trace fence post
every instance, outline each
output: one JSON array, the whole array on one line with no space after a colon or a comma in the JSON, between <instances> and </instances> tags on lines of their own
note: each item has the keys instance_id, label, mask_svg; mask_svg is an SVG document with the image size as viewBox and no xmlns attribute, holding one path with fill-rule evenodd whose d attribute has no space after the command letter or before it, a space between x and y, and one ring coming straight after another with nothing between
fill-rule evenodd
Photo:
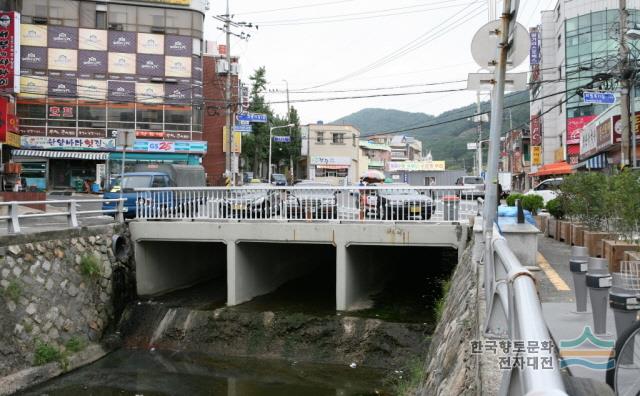
<instances>
[{"instance_id":1,"label":"fence post","mask_svg":"<svg viewBox=\"0 0 640 396\"><path fill-rule=\"evenodd\" d=\"M124 200L122 199L118 201L117 208L116 216L115 217L117 222L120 223L124 223Z\"/></svg>"},{"instance_id":2,"label":"fence post","mask_svg":"<svg viewBox=\"0 0 640 396\"><path fill-rule=\"evenodd\" d=\"M68 214L67 212L68 226L71 228L76 228L79 226L78 224L76 206L76 201L71 199L68 203Z\"/></svg>"},{"instance_id":3,"label":"fence post","mask_svg":"<svg viewBox=\"0 0 640 396\"><path fill-rule=\"evenodd\" d=\"M19 221L19 207L17 202L12 202L9 208L10 214L10 218L8 224L8 233L20 233L21 231Z\"/></svg>"}]
</instances>

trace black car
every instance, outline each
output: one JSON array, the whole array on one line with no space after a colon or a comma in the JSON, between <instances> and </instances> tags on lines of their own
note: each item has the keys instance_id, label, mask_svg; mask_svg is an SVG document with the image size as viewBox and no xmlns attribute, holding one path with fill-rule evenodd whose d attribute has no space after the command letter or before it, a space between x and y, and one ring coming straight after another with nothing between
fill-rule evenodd
<instances>
[{"instance_id":1,"label":"black car","mask_svg":"<svg viewBox=\"0 0 640 396\"><path fill-rule=\"evenodd\" d=\"M221 207L221 217L243 219L261 219L270 217L279 213L281 191L269 189L269 184L256 184L228 191L222 200Z\"/></svg>"},{"instance_id":2,"label":"black car","mask_svg":"<svg viewBox=\"0 0 640 396\"><path fill-rule=\"evenodd\" d=\"M277 173L271 175L271 184L273 184L277 186L286 186L288 185L286 177L284 174L277 174Z\"/></svg>"},{"instance_id":3,"label":"black car","mask_svg":"<svg viewBox=\"0 0 640 396\"><path fill-rule=\"evenodd\" d=\"M338 219L338 213L336 191L331 184L327 183L310 181L305 181L296 184L296 189L287 192L287 196L282 203L283 212L286 213L288 218Z\"/></svg>"},{"instance_id":4,"label":"black car","mask_svg":"<svg viewBox=\"0 0 640 396\"><path fill-rule=\"evenodd\" d=\"M375 217L386 220L429 220L435 210L432 198L408 187L408 185L395 185L395 187L366 190L365 205L367 217Z\"/></svg>"}]
</instances>

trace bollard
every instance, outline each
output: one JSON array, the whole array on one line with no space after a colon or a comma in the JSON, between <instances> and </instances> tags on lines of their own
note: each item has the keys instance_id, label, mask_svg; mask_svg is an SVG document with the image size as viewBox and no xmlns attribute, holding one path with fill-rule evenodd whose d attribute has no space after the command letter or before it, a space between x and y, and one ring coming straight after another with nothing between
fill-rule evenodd
<instances>
[{"instance_id":1,"label":"bollard","mask_svg":"<svg viewBox=\"0 0 640 396\"><path fill-rule=\"evenodd\" d=\"M586 275L588 267L588 250L586 247L574 246L572 248L569 264L572 275L576 300L576 313L587 313L587 294Z\"/></svg>"},{"instance_id":2,"label":"bollard","mask_svg":"<svg viewBox=\"0 0 640 396\"><path fill-rule=\"evenodd\" d=\"M444 209L443 207L444 214L443 212L444 221L457 221L459 217L459 212L460 198L454 195L447 195L442 198Z\"/></svg>"},{"instance_id":3,"label":"bollard","mask_svg":"<svg viewBox=\"0 0 640 396\"><path fill-rule=\"evenodd\" d=\"M612 278L608 268L608 259L590 257L588 260L588 271L586 275L586 283L589 290L593 317L594 331L596 335L606 334L606 327L607 305L609 290L612 284Z\"/></svg>"},{"instance_id":4,"label":"bollard","mask_svg":"<svg viewBox=\"0 0 640 396\"><path fill-rule=\"evenodd\" d=\"M637 289L639 278L636 274L622 272L613 274L612 286L609 295L609 304L613 311L616 328L617 339L619 339L626 330L633 325L636 319L640 306L638 299L638 289ZM624 355L617 357L617 364L633 364L634 351L634 342L624 349Z\"/></svg>"}]
</instances>

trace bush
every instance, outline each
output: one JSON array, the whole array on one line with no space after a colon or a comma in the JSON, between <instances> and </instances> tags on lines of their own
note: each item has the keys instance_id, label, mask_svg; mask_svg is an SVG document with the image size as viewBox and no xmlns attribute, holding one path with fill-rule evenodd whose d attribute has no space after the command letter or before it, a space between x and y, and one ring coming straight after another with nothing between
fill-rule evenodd
<instances>
[{"instance_id":1,"label":"bush","mask_svg":"<svg viewBox=\"0 0 640 396\"><path fill-rule=\"evenodd\" d=\"M640 232L640 171L624 170L611 178L611 185L609 191L607 204L613 213L613 220L616 231L624 235L627 240L633 240L633 237Z\"/></svg>"},{"instance_id":2,"label":"bush","mask_svg":"<svg viewBox=\"0 0 640 396\"><path fill-rule=\"evenodd\" d=\"M604 173L594 172L582 172L565 177L561 189L560 200L565 214L573 219L577 220L586 225L589 230L597 230L602 229L611 217L611 206L608 201L610 192L610 181Z\"/></svg>"},{"instance_id":3,"label":"bush","mask_svg":"<svg viewBox=\"0 0 640 396\"><path fill-rule=\"evenodd\" d=\"M76 353L77 352L81 351L85 347L85 343L80 339L76 337L72 337L65 343L65 347L68 351Z\"/></svg>"},{"instance_id":4,"label":"bush","mask_svg":"<svg viewBox=\"0 0 640 396\"><path fill-rule=\"evenodd\" d=\"M506 199L506 202L508 206L516 206L516 200L520 199L521 201L525 195L517 193L512 193L514 194L509 194Z\"/></svg>"},{"instance_id":5,"label":"bush","mask_svg":"<svg viewBox=\"0 0 640 396\"><path fill-rule=\"evenodd\" d=\"M82 274L90 278L96 278L101 275L102 271L101 270L100 263L97 257L92 254L86 254L81 259L80 266Z\"/></svg>"},{"instance_id":6,"label":"bush","mask_svg":"<svg viewBox=\"0 0 640 396\"><path fill-rule=\"evenodd\" d=\"M61 361L63 357L61 352L55 347L47 343L41 341L37 341L36 344L34 358L34 364L37 366L43 365L55 361Z\"/></svg>"},{"instance_id":7,"label":"bush","mask_svg":"<svg viewBox=\"0 0 640 396\"><path fill-rule=\"evenodd\" d=\"M522 198L522 205L523 209L530 211L532 215L536 215L538 211L544 207L544 200L542 196L534 194L526 195Z\"/></svg>"},{"instance_id":8,"label":"bush","mask_svg":"<svg viewBox=\"0 0 640 396\"><path fill-rule=\"evenodd\" d=\"M547 211L556 219L558 220L563 219L564 215L564 211L562 203L560 199L558 197L547 202L546 207Z\"/></svg>"}]
</instances>

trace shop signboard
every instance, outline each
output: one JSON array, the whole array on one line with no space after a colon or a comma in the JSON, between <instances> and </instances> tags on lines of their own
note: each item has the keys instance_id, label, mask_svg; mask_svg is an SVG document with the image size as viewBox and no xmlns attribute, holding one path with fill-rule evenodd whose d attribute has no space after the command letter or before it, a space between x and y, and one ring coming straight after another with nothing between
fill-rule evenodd
<instances>
[{"instance_id":1,"label":"shop signboard","mask_svg":"<svg viewBox=\"0 0 640 396\"><path fill-rule=\"evenodd\" d=\"M173 56L190 56L192 53L192 38L185 36L169 35L165 36L165 51L166 55Z\"/></svg>"},{"instance_id":2,"label":"shop signboard","mask_svg":"<svg viewBox=\"0 0 640 396\"><path fill-rule=\"evenodd\" d=\"M529 33L530 35L530 51L529 55L530 59L530 65L536 65L540 64L541 57L540 48L540 33L537 31L533 31Z\"/></svg>"},{"instance_id":3,"label":"shop signboard","mask_svg":"<svg viewBox=\"0 0 640 396\"><path fill-rule=\"evenodd\" d=\"M9 131L10 118L12 118L11 114L11 108L9 100L5 97L0 97L0 142L4 142ZM13 118L15 121L15 116Z\"/></svg>"},{"instance_id":4,"label":"shop signboard","mask_svg":"<svg viewBox=\"0 0 640 396\"><path fill-rule=\"evenodd\" d=\"M42 47L22 46L21 49L21 61L20 66L21 70L47 70L48 60L47 56L48 52L46 48Z\"/></svg>"},{"instance_id":5,"label":"shop signboard","mask_svg":"<svg viewBox=\"0 0 640 396\"><path fill-rule=\"evenodd\" d=\"M310 162L311 165L344 165L349 166L352 161L350 157L334 157L316 156L312 156Z\"/></svg>"},{"instance_id":6,"label":"shop signboard","mask_svg":"<svg viewBox=\"0 0 640 396\"><path fill-rule=\"evenodd\" d=\"M51 77L48 81L48 93L49 97L70 98L75 98L77 95L77 80L70 79L57 77L55 78Z\"/></svg>"},{"instance_id":7,"label":"shop signboard","mask_svg":"<svg viewBox=\"0 0 640 396\"><path fill-rule=\"evenodd\" d=\"M44 76L20 76L20 97L29 98L45 98L48 92L48 77Z\"/></svg>"},{"instance_id":8,"label":"shop signboard","mask_svg":"<svg viewBox=\"0 0 640 396\"><path fill-rule=\"evenodd\" d=\"M621 126L620 119L620 115L614 115L613 118L613 139L612 143L620 143L622 140ZM635 112L636 121L635 127L636 139L637 141L640 140L640 112Z\"/></svg>"},{"instance_id":9,"label":"shop signboard","mask_svg":"<svg viewBox=\"0 0 640 396\"><path fill-rule=\"evenodd\" d=\"M25 148L40 149L85 150L92 150L111 151L115 150L115 139L85 138L74 138L54 137L32 136L21 136L21 146Z\"/></svg>"},{"instance_id":10,"label":"shop signboard","mask_svg":"<svg viewBox=\"0 0 640 396\"><path fill-rule=\"evenodd\" d=\"M580 157L585 158L590 156L596 153L598 144L597 141L597 132L595 124L589 124L584 127L580 139Z\"/></svg>"},{"instance_id":11,"label":"shop signboard","mask_svg":"<svg viewBox=\"0 0 640 396\"><path fill-rule=\"evenodd\" d=\"M188 153L201 154L206 153L207 143L203 141L190 141L148 140L136 139L134 146L127 151L140 152L154 152L159 153L164 152L168 153L172 152L179 153Z\"/></svg>"},{"instance_id":12,"label":"shop signboard","mask_svg":"<svg viewBox=\"0 0 640 396\"><path fill-rule=\"evenodd\" d=\"M22 124L19 128L19 134L25 136L46 136L46 128L44 127L22 126Z\"/></svg>"},{"instance_id":13,"label":"shop signboard","mask_svg":"<svg viewBox=\"0 0 640 396\"><path fill-rule=\"evenodd\" d=\"M104 51L108 51L108 35L106 30L89 29L81 28L80 27L78 36L79 38L78 49L83 50Z\"/></svg>"},{"instance_id":14,"label":"shop signboard","mask_svg":"<svg viewBox=\"0 0 640 396\"><path fill-rule=\"evenodd\" d=\"M191 57L185 57L165 56L165 73L166 77L190 77L191 73Z\"/></svg>"},{"instance_id":15,"label":"shop signboard","mask_svg":"<svg viewBox=\"0 0 640 396\"><path fill-rule=\"evenodd\" d=\"M233 132L233 138L231 146L231 151L234 153L241 153L242 143L242 132ZM227 128L225 125L223 128L223 152L227 153L228 149L228 137Z\"/></svg>"},{"instance_id":16,"label":"shop signboard","mask_svg":"<svg viewBox=\"0 0 640 396\"><path fill-rule=\"evenodd\" d=\"M70 106L48 105L48 118L63 119L75 119L75 106Z\"/></svg>"},{"instance_id":17,"label":"shop signboard","mask_svg":"<svg viewBox=\"0 0 640 396\"><path fill-rule=\"evenodd\" d=\"M19 92L20 52L20 34L18 33L19 25L19 13L13 11L9 12L4 11L0 11L0 93L15 93Z\"/></svg>"},{"instance_id":18,"label":"shop signboard","mask_svg":"<svg viewBox=\"0 0 640 396\"><path fill-rule=\"evenodd\" d=\"M105 100L107 96L108 85L107 81L101 80L78 80L77 87L78 95L78 99L83 100Z\"/></svg>"},{"instance_id":19,"label":"shop signboard","mask_svg":"<svg viewBox=\"0 0 640 396\"><path fill-rule=\"evenodd\" d=\"M106 73L108 69L108 61L107 52L103 51L81 50L78 53L78 72L83 75L87 75L96 74Z\"/></svg>"},{"instance_id":20,"label":"shop signboard","mask_svg":"<svg viewBox=\"0 0 640 396\"><path fill-rule=\"evenodd\" d=\"M190 103L191 99L191 93L192 89L189 84L179 83L165 83L164 91L165 93L165 101L168 103L181 104L185 104Z\"/></svg>"},{"instance_id":21,"label":"shop signboard","mask_svg":"<svg viewBox=\"0 0 640 396\"><path fill-rule=\"evenodd\" d=\"M164 36L159 34L138 33L137 42L137 53L142 54L149 54L164 55Z\"/></svg>"},{"instance_id":22,"label":"shop signboard","mask_svg":"<svg viewBox=\"0 0 640 396\"><path fill-rule=\"evenodd\" d=\"M20 45L30 46L47 47L47 25L20 24Z\"/></svg>"},{"instance_id":23,"label":"shop signboard","mask_svg":"<svg viewBox=\"0 0 640 396\"><path fill-rule=\"evenodd\" d=\"M178 140L189 140L191 137L189 132L165 132L165 138L169 139Z\"/></svg>"},{"instance_id":24,"label":"shop signboard","mask_svg":"<svg viewBox=\"0 0 640 396\"><path fill-rule=\"evenodd\" d=\"M48 69L52 70L65 71L77 71L77 50L66 49L48 48Z\"/></svg>"},{"instance_id":25,"label":"shop signboard","mask_svg":"<svg viewBox=\"0 0 640 396\"><path fill-rule=\"evenodd\" d=\"M164 77L164 57L160 55L146 54L139 54L137 61L137 74L142 76L157 77Z\"/></svg>"},{"instance_id":26,"label":"shop signboard","mask_svg":"<svg viewBox=\"0 0 640 396\"><path fill-rule=\"evenodd\" d=\"M585 116L570 118L567 121L567 138L566 143L567 145L580 143L580 135L583 129L586 125L597 117L596 115L588 115L590 116Z\"/></svg>"},{"instance_id":27,"label":"shop signboard","mask_svg":"<svg viewBox=\"0 0 640 396\"><path fill-rule=\"evenodd\" d=\"M531 144L534 146L541 146L542 142L542 138L540 118L539 114L531 116L530 123L531 129Z\"/></svg>"},{"instance_id":28,"label":"shop signboard","mask_svg":"<svg viewBox=\"0 0 640 396\"><path fill-rule=\"evenodd\" d=\"M175 148L175 141L155 141L151 142L147 142L147 151L150 152L160 152L171 153L176 151Z\"/></svg>"},{"instance_id":29,"label":"shop signboard","mask_svg":"<svg viewBox=\"0 0 640 396\"><path fill-rule=\"evenodd\" d=\"M531 164L534 165L541 165L542 163L542 147L540 146L531 146Z\"/></svg>"},{"instance_id":30,"label":"shop signboard","mask_svg":"<svg viewBox=\"0 0 640 396\"><path fill-rule=\"evenodd\" d=\"M135 96L135 82L113 81L108 81L108 100L113 101L129 102L133 100Z\"/></svg>"},{"instance_id":31,"label":"shop signboard","mask_svg":"<svg viewBox=\"0 0 640 396\"><path fill-rule=\"evenodd\" d=\"M4 144L5 144L12 147L18 148L21 146L20 135L19 135L15 133L8 132Z\"/></svg>"},{"instance_id":32,"label":"shop signboard","mask_svg":"<svg viewBox=\"0 0 640 396\"><path fill-rule=\"evenodd\" d=\"M596 135L597 151L599 151L607 148L613 144L613 124L614 118L612 117L599 124L595 126L596 131Z\"/></svg>"},{"instance_id":33,"label":"shop signboard","mask_svg":"<svg viewBox=\"0 0 640 396\"><path fill-rule=\"evenodd\" d=\"M49 127L47 131L47 136L50 137L76 137L77 133L76 128L53 127Z\"/></svg>"},{"instance_id":34,"label":"shop signboard","mask_svg":"<svg viewBox=\"0 0 640 396\"><path fill-rule=\"evenodd\" d=\"M418 171L444 171L446 167L445 161L402 161L394 162L392 161L387 164L388 171L392 172L405 171L409 172Z\"/></svg>"},{"instance_id":35,"label":"shop signboard","mask_svg":"<svg viewBox=\"0 0 640 396\"><path fill-rule=\"evenodd\" d=\"M110 52L108 55L108 72L116 74L136 74L136 54L122 53L118 53Z\"/></svg>"},{"instance_id":36,"label":"shop signboard","mask_svg":"<svg viewBox=\"0 0 640 396\"><path fill-rule=\"evenodd\" d=\"M108 51L112 52L127 53L135 54L137 48L136 32L128 32L113 30L108 30Z\"/></svg>"},{"instance_id":37,"label":"shop signboard","mask_svg":"<svg viewBox=\"0 0 640 396\"><path fill-rule=\"evenodd\" d=\"M78 49L78 28L73 27L69 27L54 25L48 25L48 29L47 40L49 48Z\"/></svg>"},{"instance_id":38,"label":"shop signboard","mask_svg":"<svg viewBox=\"0 0 640 396\"><path fill-rule=\"evenodd\" d=\"M107 137L105 129L93 128L79 128L77 134L78 137L100 138L104 138Z\"/></svg>"}]
</instances>

